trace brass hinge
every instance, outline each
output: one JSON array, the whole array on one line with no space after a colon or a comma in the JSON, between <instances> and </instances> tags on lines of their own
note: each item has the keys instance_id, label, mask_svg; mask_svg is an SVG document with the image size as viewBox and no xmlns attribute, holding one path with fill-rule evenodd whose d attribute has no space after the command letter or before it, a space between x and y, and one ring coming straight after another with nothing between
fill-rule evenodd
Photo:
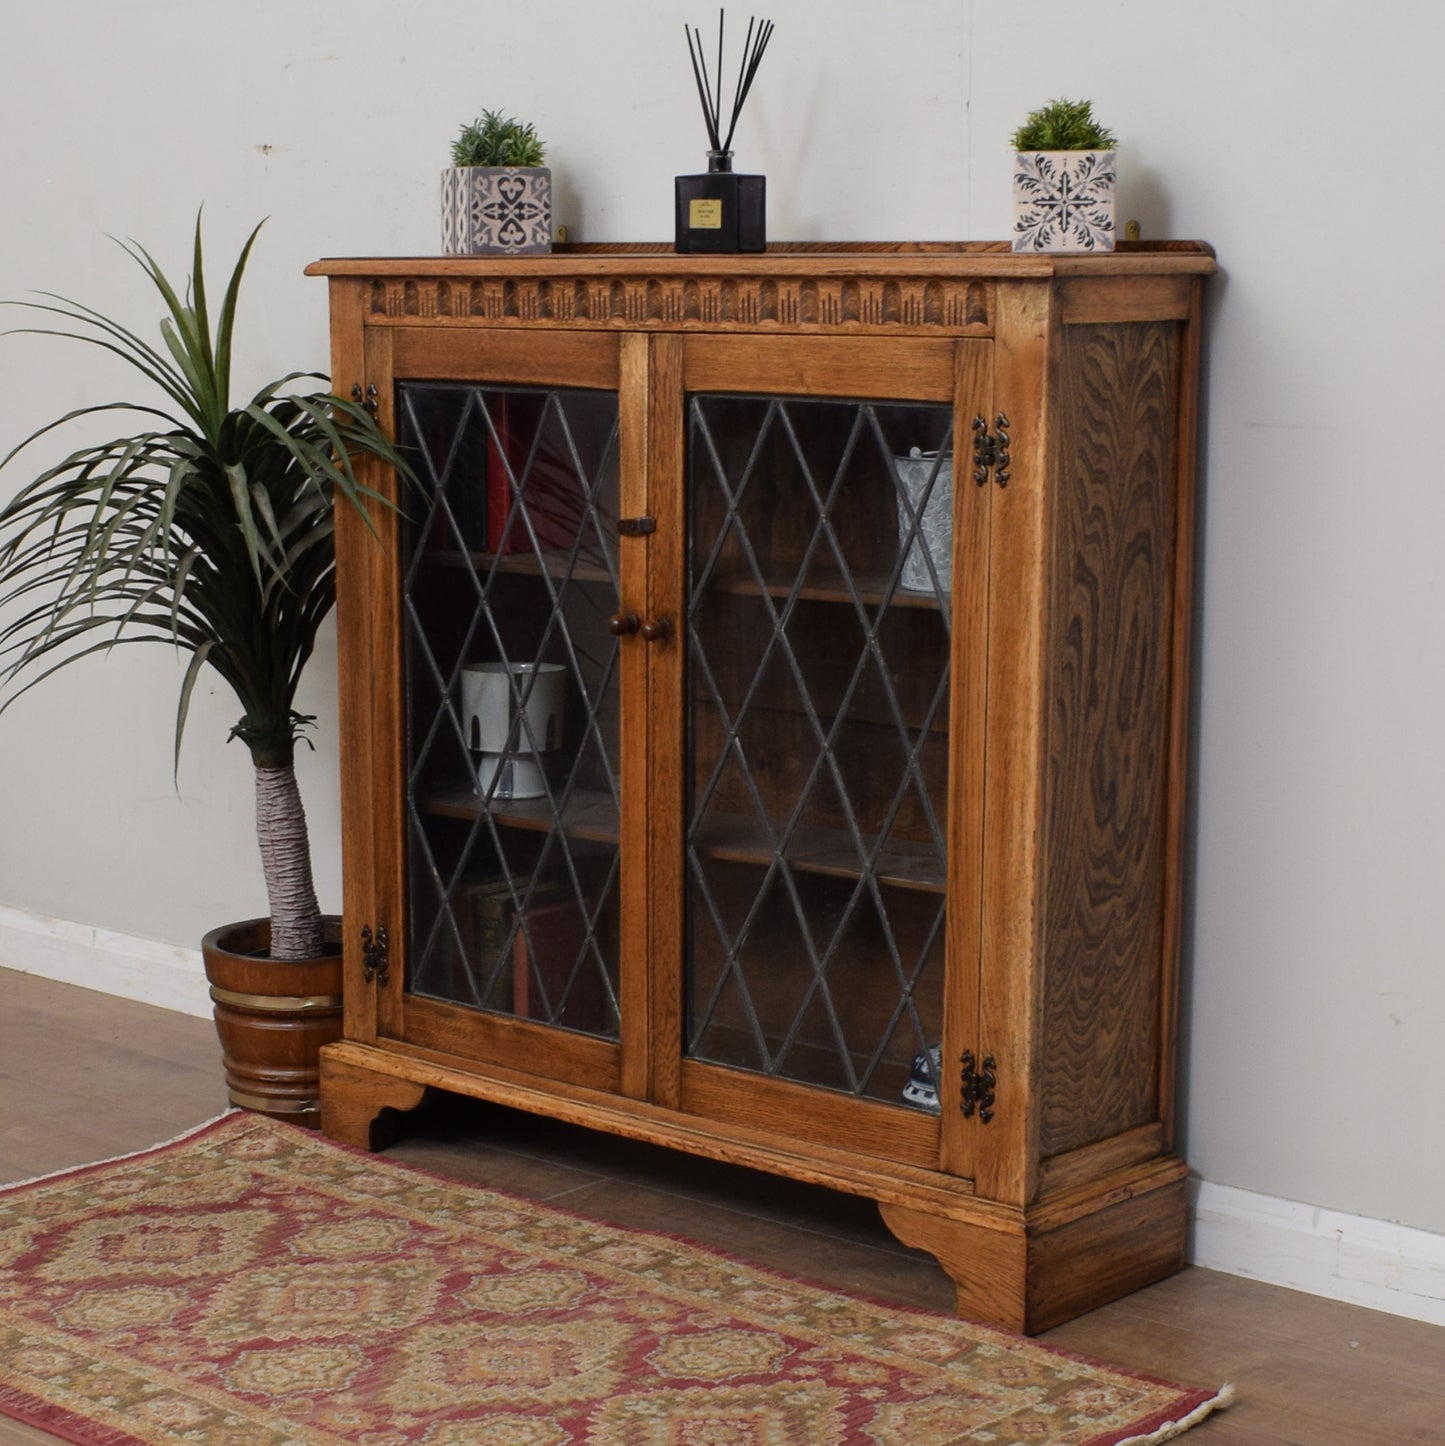
<instances>
[{"instance_id":1,"label":"brass hinge","mask_svg":"<svg viewBox=\"0 0 1445 1446\"><path fill-rule=\"evenodd\" d=\"M351 398L374 418L378 415L379 403L378 387L373 383L368 384L364 392L360 383L355 383L351 390Z\"/></svg>"},{"instance_id":2,"label":"brass hinge","mask_svg":"<svg viewBox=\"0 0 1445 1446\"><path fill-rule=\"evenodd\" d=\"M974 480L979 487L986 485L991 470L998 486L1006 487L1010 477L1010 424L1006 415L999 412L994 423L997 435L991 435L986 419L980 414L975 417L972 424L974 435Z\"/></svg>"},{"instance_id":3,"label":"brass hinge","mask_svg":"<svg viewBox=\"0 0 1445 1446\"><path fill-rule=\"evenodd\" d=\"M976 1067L976 1060L972 1051L965 1051L961 1057L961 1110L964 1118L972 1118L976 1109L982 1124L986 1125L994 1116L996 1078L994 1057L990 1054L983 1059L981 1070Z\"/></svg>"},{"instance_id":4,"label":"brass hinge","mask_svg":"<svg viewBox=\"0 0 1445 1446\"><path fill-rule=\"evenodd\" d=\"M389 944L386 926L380 925L374 935L370 926L362 926L361 937L364 981L369 984L374 980L380 987L386 987L389 981Z\"/></svg>"}]
</instances>

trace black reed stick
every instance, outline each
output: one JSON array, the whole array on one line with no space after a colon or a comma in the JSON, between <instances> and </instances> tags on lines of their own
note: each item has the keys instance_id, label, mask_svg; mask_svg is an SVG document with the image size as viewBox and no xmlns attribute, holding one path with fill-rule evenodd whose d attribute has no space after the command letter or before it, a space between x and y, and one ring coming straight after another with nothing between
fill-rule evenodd
<instances>
[{"instance_id":1,"label":"black reed stick","mask_svg":"<svg viewBox=\"0 0 1445 1446\"><path fill-rule=\"evenodd\" d=\"M774 28L773 22L765 19L759 23L755 17L751 17L740 63L729 124L725 137L720 130L721 115L725 14L720 9L716 76L710 79L700 29L684 24L690 57L712 151L725 152L729 151L736 125Z\"/></svg>"},{"instance_id":2,"label":"black reed stick","mask_svg":"<svg viewBox=\"0 0 1445 1446\"><path fill-rule=\"evenodd\" d=\"M684 24L700 101L708 131L711 149L721 150L717 129L717 121L706 76L706 69L701 57L701 44L700 35L694 40L694 29Z\"/></svg>"}]
</instances>

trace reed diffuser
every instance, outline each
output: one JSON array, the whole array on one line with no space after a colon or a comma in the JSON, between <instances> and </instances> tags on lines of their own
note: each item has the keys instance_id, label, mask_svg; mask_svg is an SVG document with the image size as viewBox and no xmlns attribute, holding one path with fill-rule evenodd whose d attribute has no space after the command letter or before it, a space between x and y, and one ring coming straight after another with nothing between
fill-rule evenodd
<instances>
[{"instance_id":1,"label":"reed diffuser","mask_svg":"<svg viewBox=\"0 0 1445 1446\"><path fill-rule=\"evenodd\" d=\"M772 21L750 18L737 77L727 131L722 131L724 26L724 11L719 12L716 70L710 77L700 29L685 25L689 53L708 135L708 172L675 178L676 251L680 253L720 253L761 252L766 249L766 176L733 173L731 139L774 27Z\"/></svg>"}]
</instances>

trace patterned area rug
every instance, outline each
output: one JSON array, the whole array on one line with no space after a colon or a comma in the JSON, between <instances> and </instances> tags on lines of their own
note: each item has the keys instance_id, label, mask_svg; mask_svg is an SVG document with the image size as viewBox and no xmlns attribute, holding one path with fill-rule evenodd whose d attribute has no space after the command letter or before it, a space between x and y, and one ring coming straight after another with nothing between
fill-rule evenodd
<instances>
[{"instance_id":1,"label":"patterned area rug","mask_svg":"<svg viewBox=\"0 0 1445 1446\"><path fill-rule=\"evenodd\" d=\"M946 1316L880 1305L757 1269L680 1239L598 1224L563 1211L367 1156L263 1117L234 1112L155 1150L0 1190L0 1411L85 1446L396 1446L794 1446L947 1446L1107 1446L1168 1440L1202 1418L1225 1397L1119 1371Z\"/></svg>"}]
</instances>

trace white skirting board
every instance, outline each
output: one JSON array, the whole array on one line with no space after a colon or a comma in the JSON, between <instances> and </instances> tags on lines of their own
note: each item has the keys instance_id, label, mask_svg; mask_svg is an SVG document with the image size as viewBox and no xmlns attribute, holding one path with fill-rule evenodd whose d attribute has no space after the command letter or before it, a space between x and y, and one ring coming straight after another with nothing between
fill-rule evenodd
<instances>
[{"instance_id":1,"label":"white skirting board","mask_svg":"<svg viewBox=\"0 0 1445 1446\"><path fill-rule=\"evenodd\" d=\"M26 973L205 1018L213 1014L200 949L188 949L0 905L0 967Z\"/></svg>"},{"instance_id":2,"label":"white skirting board","mask_svg":"<svg viewBox=\"0 0 1445 1446\"><path fill-rule=\"evenodd\" d=\"M1191 1181L1190 1260L1200 1266L1445 1326L1445 1236L1393 1223L1343 1214L1201 1180ZM212 1007L199 952L0 906L0 966L209 1019Z\"/></svg>"},{"instance_id":3,"label":"white skirting board","mask_svg":"<svg viewBox=\"0 0 1445 1446\"><path fill-rule=\"evenodd\" d=\"M1395 1223L1338 1212L1197 1179L1191 1181L1189 1260L1200 1266L1439 1325L1445 1325L1445 1236Z\"/></svg>"}]
</instances>

